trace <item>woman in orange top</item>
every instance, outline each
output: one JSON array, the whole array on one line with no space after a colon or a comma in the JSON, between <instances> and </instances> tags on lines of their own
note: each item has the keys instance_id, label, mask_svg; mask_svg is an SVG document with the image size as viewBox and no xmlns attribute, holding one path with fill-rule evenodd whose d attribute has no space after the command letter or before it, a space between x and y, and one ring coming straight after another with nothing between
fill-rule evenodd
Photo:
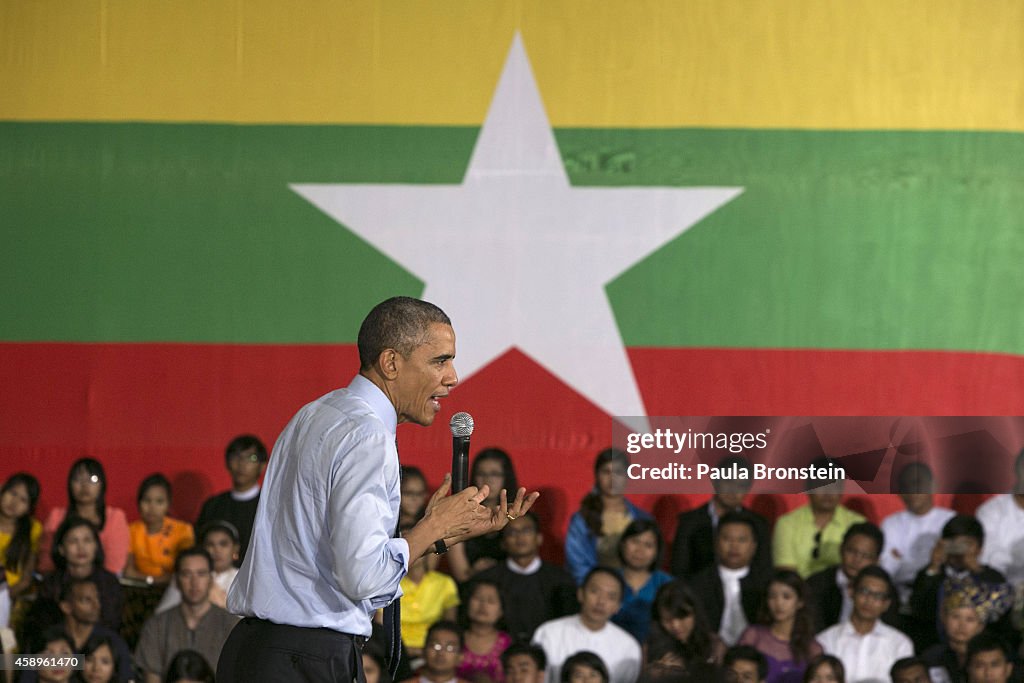
<instances>
[{"instance_id":1,"label":"woman in orange top","mask_svg":"<svg viewBox=\"0 0 1024 683\"><path fill-rule=\"evenodd\" d=\"M137 497L140 519L129 524L130 542L130 551L123 575L130 578L144 579L150 583L165 584L169 582L178 552L194 545L194 533L191 525L167 516L171 498L171 485L164 475L158 473L146 477L140 485Z\"/></svg>"}]
</instances>

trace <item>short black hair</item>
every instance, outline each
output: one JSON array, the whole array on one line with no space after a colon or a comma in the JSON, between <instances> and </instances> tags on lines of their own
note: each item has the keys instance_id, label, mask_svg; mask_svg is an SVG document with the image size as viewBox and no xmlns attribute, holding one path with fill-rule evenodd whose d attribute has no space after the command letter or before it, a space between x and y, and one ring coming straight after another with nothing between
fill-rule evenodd
<instances>
[{"instance_id":1,"label":"short black hair","mask_svg":"<svg viewBox=\"0 0 1024 683\"><path fill-rule=\"evenodd\" d=\"M433 304L407 296L399 296L390 298L376 305L367 315L360 327L357 338L357 344L361 369L370 369L385 349L392 348L404 357L408 357L414 349L424 341L428 328L433 322L451 326L450 318L438 307Z\"/></svg>"},{"instance_id":2,"label":"short black hair","mask_svg":"<svg viewBox=\"0 0 1024 683\"><path fill-rule=\"evenodd\" d=\"M849 540L855 536L864 536L875 542L876 546L876 555L881 555L884 544L884 534L877 526L869 522L860 522L850 526L845 533L840 548L845 547Z\"/></svg>"},{"instance_id":3,"label":"short black hair","mask_svg":"<svg viewBox=\"0 0 1024 683\"><path fill-rule=\"evenodd\" d=\"M1007 662L1012 661L1010 651L1005 641L998 636L988 631L983 631L968 640L966 661L968 665L975 656L980 653L1000 650Z\"/></svg>"},{"instance_id":4,"label":"short black hair","mask_svg":"<svg viewBox=\"0 0 1024 683\"><path fill-rule=\"evenodd\" d=\"M924 493L929 492L934 483L934 476L932 470L925 462L915 461L904 466L900 471L897 477L897 493L903 494Z\"/></svg>"},{"instance_id":5,"label":"short black hair","mask_svg":"<svg viewBox=\"0 0 1024 683\"><path fill-rule=\"evenodd\" d=\"M911 657L907 657L897 660L892 666L889 673L890 678L894 679L900 673L918 666L924 668L927 674L929 666L919 657L913 656Z\"/></svg>"},{"instance_id":6,"label":"short black hair","mask_svg":"<svg viewBox=\"0 0 1024 683\"><path fill-rule=\"evenodd\" d=\"M137 496L136 500L137 504L141 504L142 499L149 488L156 487L162 487L166 492L169 503L172 496L171 484L168 479L161 473L154 473L144 478L137 489Z\"/></svg>"},{"instance_id":7,"label":"short black hair","mask_svg":"<svg viewBox=\"0 0 1024 683\"><path fill-rule=\"evenodd\" d=\"M566 659L562 666L560 674L560 683L569 683L574 667L579 666L584 666L596 670L602 678L603 683L609 683L610 678L607 666L600 656L590 651L583 650L577 652Z\"/></svg>"},{"instance_id":8,"label":"short black hair","mask_svg":"<svg viewBox=\"0 0 1024 683\"><path fill-rule=\"evenodd\" d=\"M62 585L59 595L59 602L64 602L70 600L75 587L88 584L94 586L99 594L99 587L96 581L90 577L72 577Z\"/></svg>"},{"instance_id":9,"label":"short black hair","mask_svg":"<svg viewBox=\"0 0 1024 683\"><path fill-rule=\"evenodd\" d=\"M26 652L32 654L40 654L46 647L49 643L64 640L73 652L75 647L73 640L67 634L62 624L55 624L47 627L41 631L36 631L29 633L29 637L26 645Z\"/></svg>"},{"instance_id":10,"label":"short black hair","mask_svg":"<svg viewBox=\"0 0 1024 683\"><path fill-rule=\"evenodd\" d=\"M262 441L257 437L251 434L242 434L234 438L227 446L225 452L225 462L227 465L234 456L252 448L254 448L259 462L264 463L268 461L268 453L266 448Z\"/></svg>"},{"instance_id":11,"label":"short black hair","mask_svg":"<svg viewBox=\"0 0 1024 683\"><path fill-rule=\"evenodd\" d=\"M540 671L544 671L547 666L547 657L542 647L536 644L520 641L509 646L501 655L501 661L503 669L507 670L510 658L514 656L527 656L532 659Z\"/></svg>"},{"instance_id":12,"label":"short black hair","mask_svg":"<svg viewBox=\"0 0 1024 683\"><path fill-rule=\"evenodd\" d=\"M517 518L524 518L530 520L537 534L541 532L540 520L537 514L531 509ZM506 525L501 532L504 535L507 529L509 529L509 525Z\"/></svg>"},{"instance_id":13,"label":"short black hair","mask_svg":"<svg viewBox=\"0 0 1024 683\"><path fill-rule=\"evenodd\" d=\"M189 649L185 649L177 652L168 664L164 681L168 683L175 683L182 679L198 681L205 683L214 683L215 675L210 665L199 652Z\"/></svg>"},{"instance_id":14,"label":"short black hair","mask_svg":"<svg viewBox=\"0 0 1024 683\"><path fill-rule=\"evenodd\" d=\"M748 527L755 542L758 540L757 533L757 524L754 516L751 512L744 510L731 510L723 515L719 518L715 533L716 538L724 526L732 524L742 524Z\"/></svg>"},{"instance_id":15,"label":"short black hair","mask_svg":"<svg viewBox=\"0 0 1024 683\"><path fill-rule=\"evenodd\" d=\"M453 633L457 636L459 642L460 650L464 650L465 646L463 629L454 621L446 620L440 620L431 625L427 630L424 642L429 641L434 634L439 631L447 631Z\"/></svg>"},{"instance_id":16,"label":"short black hair","mask_svg":"<svg viewBox=\"0 0 1024 683\"><path fill-rule=\"evenodd\" d=\"M183 561L189 557L201 557L206 560L210 571L213 572L213 561L211 556L205 548L199 545L194 545L180 552L175 559L174 566L174 574L178 574L182 565Z\"/></svg>"},{"instance_id":17,"label":"short black hair","mask_svg":"<svg viewBox=\"0 0 1024 683\"><path fill-rule=\"evenodd\" d=\"M864 580L868 578L875 578L885 582L887 589L887 599L892 600L895 594L895 587L890 575L886 570L877 565L871 565L862 569L853 580L852 586L855 591L860 587Z\"/></svg>"},{"instance_id":18,"label":"short black hair","mask_svg":"<svg viewBox=\"0 0 1024 683\"><path fill-rule=\"evenodd\" d=\"M602 565L598 565L588 571L580 585L580 588L585 588L586 586L595 575L602 574L612 577L616 582L620 589L620 602L625 598L626 590L626 585L620 573L616 570L610 567Z\"/></svg>"},{"instance_id":19,"label":"short black hair","mask_svg":"<svg viewBox=\"0 0 1024 683\"><path fill-rule=\"evenodd\" d=\"M975 538L983 546L985 533L983 527L976 517L971 515L959 514L950 519L942 528L941 537L944 539L950 539L959 536L966 536Z\"/></svg>"},{"instance_id":20,"label":"short black hair","mask_svg":"<svg viewBox=\"0 0 1024 683\"><path fill-rule=\"evenodd\" d=\"M768 673L768 664L766 659L763 654L753 647L748 645L738 645L729 648L725 653L723 660L723 668L727 668L737 661L749 661L756 664L758 672L758 680L764 680Z\"/></svg>"}]
</instances>

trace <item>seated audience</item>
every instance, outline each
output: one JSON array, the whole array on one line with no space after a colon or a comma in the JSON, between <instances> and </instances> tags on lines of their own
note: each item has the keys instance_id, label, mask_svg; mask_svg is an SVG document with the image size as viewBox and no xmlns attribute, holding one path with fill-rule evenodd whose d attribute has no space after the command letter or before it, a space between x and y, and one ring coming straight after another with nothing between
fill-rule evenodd
<instances>
[{"instance_id":1,"label":"seated audience","mask_svg":"<svg viewBox=\"0 0 1024 683\"><path fill-rule=\"evenodd\" d=\"M454 622L457 617L457 609L460 603L457 586L451 577L437 570L439 559L435 553L428 553L410 563L409 570L399 583L402 591L401 602L401 634L405 654L414 660L422 654L429 627L434 623L442 620ZM407 531L410 527L401 529Z\"/></svg>"},{"instance_id":2,"label":"seated audience","mask_svg":"<svg viewBox=\"0 0 1024 683\"><path fill-rule=\"evenodd\" d=\"M535 631L534 642L543 648L548 658L547 683L555 683L560 680L562 666L570 655L582 650L602 652L609 671L611 683L634 683L640 670L641 656L640 646L630 634L609 621L620 608L624 587L621 577L615 569L599 566L590 571L578 591L578 598L581 606L579 614L560 618L543 624Z\"/></svg>"},{"instance_id":3,"label":"seated audience","mask_svg":"<svg viewBox=\"0 0 1024 683\"><path fill-rule=\"evenodd\" d=\"M545 683L547 660L544 650L537 645L520 642L512 644L502 655L502 662L506 683Z\"/></svg>"},{"instance_id":4,"label":"seated audience","mask_svg":"<svg viewBox=\"0 0 1024 683\"><path fill-rule=\"evenodd\" d=\"M776 522L773 539L773 557L776 567L795 569L804 579L817 572L840 563L839 547L848 528L854 524L865 521L864 517L840 504L844 489L844 481L808 480L808 504L797 508L781 516ZM812 462L814 467L823 468L836 463L828 458L819 458Z\"/></svg>"},{"instance_id":5,"label":"seated audience","mask_svg":"<svg viewBox=\"0 0 1024 683\"><path fill-rule=\"evenodd\" d=\"M692 578L690 584L701 603L710 625L719 635L727 646L734 645L745 628L755 620L764 595L768 576L760 574L752 564L756 549L756 522L744 512L729 512L720 519L715 537L716 565L707 567Z\"/></svg>"},{"instance_id":6,"label":"seated audience","mask_svg":"<svg viewBox=\"0 0 1024 683\"><path fill-rule=\"evenodd\" d=\"M721 640L709 627L701 609L691 590L680 579L660 587L652 607L652 625L644 645L645 669L653 669L659 674L690 672L699 678L711 675L724 654L725 647Z\"/></svg>"},{"instance_id":7,"label":"seated audience","mask_svg":"<svg viewBox=\"0 0 1024 683\"><path fill-rule=\"evenodd\" d=\"M572 577L560 567L540 560L539 551L543 540L538 517L531 511L506 524L502 532L502 545L507 557L504 562L479 574L479 578L492 581L499 586L505 603L505 623L513 641L529 641L537 627L543 622L576 613L579 607L576 597L577 587Z\"/></svg>"},{"instance_id":8,"label":"seated audience","mask_svg":"<svg viewBox=\"0 0 1024 683\"><path fill-rule=\"evenodd\" d=\"M210 555L213 561L213 582L210 592L210 603L226 609L227 592L239 569L235 565L240 552L238 532L232 524L220 519L209 524L202 532L200 544ZM173 580L168 586L154 612L159 613L178 605L181 600L181 594Z\"/></svg>"},{"instance_id":9,"label":"seated audience","mask_svg":"<svg viewBox=\"0 0 1024 683\"><path fill-rule=\"evenodd\" d=\"M398 523L400 527L411 527L423 517L430 492L425 476L419 468L409 465L402 465L400 477L400 500L399 519Z\"/></svg>"},{"instance_id":10,"label":"seated audience","mask_svg":"<svg viewBox=\"0 0 1024 683\"><path fill-rule=\"evenodd\" d=\"M165 683L215 683L215 675L210 665L198 651L186 649L178 652L172 659L167 668L167 673L164 679Z\"/></svg>"},{"instance_id":11,"label":"seated audience","mask_svg":"<svg viewBox=\"0 0 1024 683\"><path fill-rule=\"evenodd\" d=\"M134 676L129 648L120 635L98 623L100 611L100 597L95 583L89 579L73 579L65 586L60 602L60 608L64 615L64 631L68 636L75 652L83 652L88 643L101 638L109 647L111 660L116 659L119 665L115 672L115 680L125 682L132 680ZM103 658L102 652L96 659Z\"/></svg>"},{"instance_id":12,"label":"seated audience","mask_svg":"<svg viewBox=\"0 0 1024 683\"><path fill-rule=\"evenodd\" d=\"M509 634L499 629L504 614L503 603L499 588L495 583L485 579L474 579L467 593L467 599L464 603L464 620L465 621L463 659L457 670L458 676L475 683L503 683L504 675L501 663L501 655L511 644L512 640Z\"/></svg>"},{"instance_id":13,"label":"seated audience","mask_svg":"<svg viewBox=\"0 0 1024 683\"><path fill-rule=\"evenodd\" d=\"M613 622L630 633L641 643L645 640L650 627L651 617L651 607L658 589L673 580L672 576L659 569L663 547L663 540L657 524L652 520L635 520L624 531L619 544L619 555L622 566L621 574L626 588L621 608L612 618Z\"/></svg>"},{"instance_id":14,"label":"seated audience","mask_svg":"<svg viewBox=\"0 0 1024 683\"><path fill-rule=\"evenodd\" d=\"M1016 457L1014 468L1015 480L1013 492L995 496L982 503L975 512L975 516L984 528L986 540L981 556L981 562L1006 576L1007 580L1015 586L1024 584L1024 448Z\"/></svg>"},{"instance_id":15,"label":"seated audience","mask_svg":"<svg viewBox=\"0 0 1024 683\"><path fill-rule=\"evenodd\" d=\"M868 522L853 524L845 533L840 549L841 563L811 575L806 581L812 598L809 605L815 632L819 632L832 625L846 621L852 611L852 598L848 587L853 578L864 568L877 563L879 553L883 545L883 537L878 527ZM895 600L883 620L894 626L897 618L897 605Z\"/></svg>"},{"instance_id":16,"label":"seated audience","mask_svg":"<svg viewBox=\"0 0 1024 683\"><path fill-rule=\"evenodd\" d=\"M878 564L890 574L898 589L901 605L908 605L913 584L918 572L929 564L931 554L944 526L955 514L951 509L934 506L934 478L931 470L925 463L915 462L907 465L900 471L897 480L897 491L906 509L891 514L882 521L881 528L885 543Z\"/></svg>"},{"instance_id":17,"label":"seated audience","mask_svg":"<svg viewBox=\"0 0 1024 683\"><path fill-rule=\"evenodd\" d=\"M171 660L182 649L194 649L204 657L212 668L216 667L221 649L237 620L235 616L209 602L209 596L212 580L212 560L204 548L194 547L182 551L176 559L174 579L182 596L181 604L146 620L135 653L136 666L144 683L157 683L166 676Z\"/></svg>"},{"instance_id":18,"label":"seated audience","mask_svg":"<svg viewBox=\"0 0 1024 683\"><path fill-rule=\"evenodd\" d=\"M489 488L489 497L480 504L494 509L499 505L501 489L505 489L511 501L519 487L511 459L505 451L497 448L488 448L479 452L474 459L469 473L471 484L481 489L486 484ZM458 583L463 583L478 573L493 567L505 559L505 552L502 546L500 532L494 532L467 540L452 547L447 555L448 564L452 575Z\"/></svg>"},{"instance_id":19,"label":"seated audience","mask_svg":"<svg viewBox=\"0 0 1024 683\"><path fill-rule=\"evenodd\" d=\"M225 463L231 478L232 488L208 499L204 502L195 526L201 530L214 521L228 521L238 530L240 543L239 558L236 563L239 567L249 545L260 493L260 481L268 461L268 453L263 443L254 435L241 435L233 439L228 445L225 452Z\"/></svg>"},{"instance_id":20,"label":"seated audience","mask_svg":"<svg viewBox=\"0 0 1024 683\"><path fill-rule=\"evenodd\" d=\"M607 668L599 655L589 651L580 651L570 656L563 665L561 675L561 683L609 683L609 676Z\"/></svg>"},{"instance_id":21,"label":"seated audience","mask_svg":"<svg viewBox=\"0 0 1024 683\"><path fill-rule=\"evenodd\" d=\"M462 659L464 643L463 634L458 625L449 620L442 620L431 625L426 634L423 651L424 663L417 678L407 679L407 683L467 683L464 679L457 677L456 672Z\"/></svg>"},{"instance_id":22,"label":"seated audience","mask_svg":"<svg viewBox=\"0 0 1024 683\"><path fill-rule=\"evenodd\" d=\"M571 517L565 541L565 567L579 584L592 569L598 565L619 569L618 541L625 528L635 519L651 519L650 515L638 508L623 496L629 462L627 454L619 450L611 448L599 452L594 464L595 486L582 500L579 511Z\"/></svg>"},{"instance_id":23,"label":"seated audience","mask_svg":"<svg viewBox=\"0 0 1024 683\"><path fill-rule=\"evenodd\" d=\"M891 683L935 683L929 674L927 665L920 659L916 657L908 657L899 660L894 664L890 670Z\"/></svg>"},{"instance_id":24,"label":"seated audience","mask_svg":"<svg viewBox=\"0 0 1024 683\"><path fill-rule=\"evenodd\" d=\"M739 638L739 644L752 646L764 655L768 665L767 683L799 683L802 679L809 660L822 653L822 648L815 639L808 604L808 593L805 582L793 570L778 570L769 581L764 602L758 615L758 624L748 627Z\"/></svg>"},{"instance_id":25,"label":"seated audience","mask_svg":"<svg viewBox=\"0 0 1024 683\"><path fill-rule=\"evenodd\" d=\"M92 523L98 531L99 540L103 547L104 567L117 576L124 568L130 545L130 539L127 519L122 509L105 504L107 481L102 463L92 458L82 458L75 462L69 470L67 485L68 489L68 506L52 508L43 525L43 543L40 553L40 571L51 571L55 566L52 560L57 531L61 524L71 517L80 517Z\"/></svg>"},{"instance_id":26,"label":"seated audience","mask_svg":"<svg viewBox=\"0 0 1024 683\"><path fill-rule=\"evenodd\" d=\"M852 683L886 680L893 663L899 659L913 655L913 646L909 638L896 629L883 623L880 618L889 608L895 597L895 589L888 574L878 566L869 566L862 570L851 584L854 606L849 620L833 626L818 634L817 639L826 653L836 656L844 663L848 680Z\"/></svg>"},{"instance_id":27,"label":"seated audience","mask_svg":"<svg viewBox=\"0 0 1024 683\"><path fill-rule=\"evenodd\" d=\"M1006 645L998 636L988 633L983 633L976 636L968 643L967 652L968 683L1007 683L1011 678L1013 667L1011 655Z\"/></svg>"},{"instance_id":28,"label":"seated audience","mask_svg":"<svg viewBox=\"0 0 1024 683\"><path fill-rule=\"evenodd\" d=\"M112 683L116 681L129 681L134 680L132 672L131 655L123 641L109 636L98 636L94 634L81 649L75 648L82 656L82 670L80 676L76 676L76 681L82 681L86 683ZM128 672L127 678L122 672Z\"/></svg>"},{"instance_id":29,"label":"seated audience","mask_svg":"<svg viewBox=\"0 0 1024 683\"><path fill-rule=\"evenodd\" d=\"M70 517L61 523L54 535L54 543L51 553L51 560L56 569L44 577L39 592L39 598L58 604L67 586L75 579L89 579L97 586L100 598L100 614L99 623L113 631L119 632L124 601L123 591L116 576L104 567L104 551L95 527L91 522L79 517Z\"/></svg>"},{"instance_id":30,"label":"seated audience","mask_svg":"<svg viewBox=\"0 0 1024 683\"><path fill-rule=\"evenodd\" d=\"M33 517L40 494L40 487L36 477L21 471L9 477L0 489L0 564L5 574L0 579L0 592L6 592L10 605L29 588L38 558L40 540L43 526ZM7 618L0 616L0 630L8 625Z\"/></svg>"},{"instance_id":31,"label":"seated audience","mask_svg":"<svg viewBox=\"0 0 1024 683\"><path fill-rule=\"evenodd\" d=\"M729 648L725 653L723 663L724 676L726 683L765 683L768 672L768 664L763 654L753 647L745 645L740 645Z\"/></svg>"},{"instance_id":32,"label":"seated audience","mask_svg":"<svg viewBox=\"0 0 1024 683\"><path fill-rule=\"evenodd\" d=\"M842 661L831 655L824 654L814 658L809 662L804 676L803 683L846 683L845 670Z\"/></svg>"},{"instance_id":33,"label":"seated audience","mask_svg":"<svg viewBox=\"0 0 1024 683\"><path fill-rule=\"evenodd\" d=\"M945 594L965 585L979 586L1006 596L1006 601L998 601L989 618L996 620L994 626L999 634L1009 639L1014 636L1008 613L1013 601L1004 576L996 570L980 563L980 558L986 538L982 526L975 518L967 515L956 515L943 527L941 539L935 545L928 566L921 570L916 577L911 597L911 614L907 622L908 630L919 652L940 641L939 624L939 609Z\"/></svg>"},{"instance_id":34,"label":"seated audience","mask_svg":"<svg viewBox=\"0 0 1024 683\"><path fill-rule=\"evenodd\" d=\"M672 548L671 573L680 578L689 578L715 562L713 538L720 518L728 512L742 511L751 515L757 528L756 536L757 548L752 564L763 575L768 575L772 569L770 528L766 519L743 505L743 500L750 490L753 478L730 480L723 479L712 481L715 491L708 503L679 515ZM749 473L751 467L749 461L741 456L732 456L724 459L718 466L728 468L734 464Z\"/></svg>"},{"instance_id":35,"label":"seated audience","mask_svg":"<svg viewBox=\"0 0 1024 683\"><path fill-rule=\"evenodd\" d=\"M194 545L194 533L191 525L167 516L171 500L171 484L162 474L153 474L144 479L138 488L137 501L140 518L129 525L131 546L129 556L124 569L124 576L129 578L144 579L151 583L162 585L169 583L177 554L183 550Z\"/></svg>"},{"instance_id":36,"label":"seated audience","mask_svg":"<svg viewBox=\"0 0 1024 683\"><path fill-rule=\"evenodd\" d=\"M947 593L942 603L941 621L945 637L944 642L936 643L922 653L922 658L929 667L931 678L952 683L967 683L967 643L985 629L987 614L993 606L989 593L976 586L965 586L957 590Z\"/></svg>"}]
</instances>

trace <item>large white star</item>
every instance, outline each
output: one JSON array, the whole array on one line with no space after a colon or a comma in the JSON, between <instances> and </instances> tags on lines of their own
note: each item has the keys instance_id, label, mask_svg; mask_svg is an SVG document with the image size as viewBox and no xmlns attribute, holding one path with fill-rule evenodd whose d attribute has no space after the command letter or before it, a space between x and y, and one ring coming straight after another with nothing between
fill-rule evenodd
<instances>
[{"instance_id":1,"label":"large white star","mask_svg":"<svg viewBox=\"0 0 1024 683\"><path fill-rule=\"evenodd\" d=\"M462 185L293 184L292 189L427 283L422 297L442 307L452 319L458 335L457 368L463 380L511 348L516 347L612 416L644 416L646 412L604 285L742 192L742 188L571 188L520 36L516 34Z\"/></svg>"}]
</instances>

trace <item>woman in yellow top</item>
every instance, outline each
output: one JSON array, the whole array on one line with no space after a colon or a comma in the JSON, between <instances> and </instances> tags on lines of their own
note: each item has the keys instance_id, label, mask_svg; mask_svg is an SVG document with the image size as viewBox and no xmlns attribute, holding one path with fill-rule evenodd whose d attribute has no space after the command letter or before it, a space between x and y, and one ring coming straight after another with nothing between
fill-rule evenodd
<instances>
[{"instance_id":1,"label":"woman in yellow top","mask_svg":"<svg viewBox=\"0 0 1024 683\"><path fill-rule=\"evenodd\" d=\"M151 583L168 584L173 573L174 563L179 552L194 545L194 534L192 525L167 516L171 498L171 485L164 475L158 473L146 477L139 486L137 500L140 518L129 525L130 551L124 571L126 577L146 580Z\"/></svg>"},{"instance_id":2,"label":"woman in yellow top","mask_svg":"<svg viewBox=\"0 0 1024 683\"><path fill-rule=\"evenodd\" d=\"M0 565L5 571L7 588L12 601L27 589L30 584L38 555L42 526L33 516L40 493L40 487L36 478L29 474L21 472L11 476L0 489Z\"/></svg>"}]
</instances>

